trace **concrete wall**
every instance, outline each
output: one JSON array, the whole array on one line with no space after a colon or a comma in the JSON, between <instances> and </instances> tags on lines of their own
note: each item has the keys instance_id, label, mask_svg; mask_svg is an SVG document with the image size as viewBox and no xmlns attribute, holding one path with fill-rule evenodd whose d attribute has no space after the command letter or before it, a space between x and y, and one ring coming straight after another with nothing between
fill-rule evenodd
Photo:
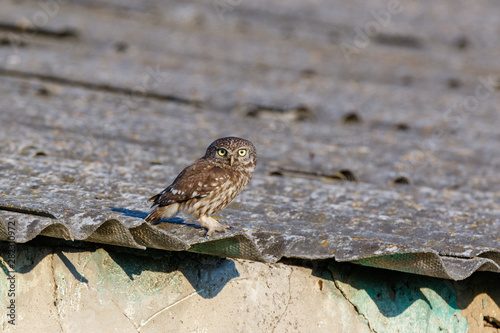
<instances>
[{"instance_id":1,"label":"concrete wall","mask_svg":"<svg viewBox=\"0 0 500 333\"><path fill-rule=\"evenodd\" d=\"M500 288L491 281L498 280L497 274L477 272L469 279L457 282L330 261L301 261L289 260L276 264L267 264L243 260L226 259L184 252L144 251L115 247L102 247L88 243L78 243L79 247L71 247L66 243L42 237L28 244L1 243L0 301L4 314L0 316L0 324L3 332L25 332L35 329L47 332L247 332L500 332ZM15 264L15 271L9 273L9 264ZM13 299L15 311L8 310ZM15 326L8 322L14 318ZM9 254L15 258L9 262Z\"/></svg>"}]
</instances>

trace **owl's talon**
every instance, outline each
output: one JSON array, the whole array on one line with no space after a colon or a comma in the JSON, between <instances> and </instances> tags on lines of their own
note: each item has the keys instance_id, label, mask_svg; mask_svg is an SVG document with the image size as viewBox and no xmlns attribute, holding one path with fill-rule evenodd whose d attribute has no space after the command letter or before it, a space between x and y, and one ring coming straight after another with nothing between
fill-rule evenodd
<instances>
[{"instance_id":1,"label":"owl's talon","mask_svg":"<svg viewBox=\"0 0 500 333\"><path fill-rule=\"evenodd\" d=\"M219 232L223 233L227 232L227 230L232 228L231 226L227 226L219 224L217 225L212 225L205 234L204 237L207 238L213 235L214 232Z\"/></svg>"}]
</instances>

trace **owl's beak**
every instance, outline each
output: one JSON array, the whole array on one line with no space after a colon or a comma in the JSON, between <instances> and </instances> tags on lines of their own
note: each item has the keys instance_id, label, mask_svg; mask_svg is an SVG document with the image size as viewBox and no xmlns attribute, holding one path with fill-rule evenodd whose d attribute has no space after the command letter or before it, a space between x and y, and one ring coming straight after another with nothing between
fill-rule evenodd
<instances>
[{"instance_id":1,"label":"owl's beak","mask_svg":"<svg viewBox=\"0 0 500 333\"><path fill-rule=\"evenodd\" d=\"M231 156L230 161L230 165L232 168L234 161L234 156Z\"/></svg>"}]
</instances>

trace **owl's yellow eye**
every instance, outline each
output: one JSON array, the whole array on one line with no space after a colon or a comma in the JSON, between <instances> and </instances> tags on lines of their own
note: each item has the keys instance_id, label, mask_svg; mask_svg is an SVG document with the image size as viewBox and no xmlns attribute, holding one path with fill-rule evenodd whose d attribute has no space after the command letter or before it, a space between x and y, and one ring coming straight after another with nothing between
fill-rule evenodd
<instances>
[{"instance_id":1,"label":"owl's yellow eye","mask_svg":"<svg viewBox=\"0 0 500 333\"><path fill-rule=\"evenodd\" d=\"M244 156L245 156L247 152L246 149L240 149L238 152L239 156L243 157Z\"/></svg>"},{"instance_id":2,"label":"owl's yellow eye","mask_svg":"<svg viewBox=\"0 0 500 333\"><path fill-rule=\"evenodd\" d=\"M224 156L228 153L227 152L226 150L221 148L222 149L218 149L217 153L219 154L217 155Z\"/></svg>"}]
</instances>

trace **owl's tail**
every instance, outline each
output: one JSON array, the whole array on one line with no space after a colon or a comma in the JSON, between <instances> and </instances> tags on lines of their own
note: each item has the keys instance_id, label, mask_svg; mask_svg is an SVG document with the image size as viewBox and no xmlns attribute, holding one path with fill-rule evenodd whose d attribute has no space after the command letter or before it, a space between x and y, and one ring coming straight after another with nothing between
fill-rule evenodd
<instances>
[{"instance_id":1,"label":"owl's tail","mask_svg":"<svg viewBox=\"0 0 500 333\"><path fill-rule=\"evenodd\" d=\"M176 215L179 210L180 206L179 203L174 203L169 205L163 206L159 205L154 208L151 212L145 219L146 221L150 223L154 223L162 219L163 218L171 218L175 215Z\"/></svg>"},{"instance_id":2,"label":"owl's tail","mask_svg":"<svg viewBox=\"0 0 500 333\"><path fill-rule=\"evenodd\" d=\"M162 213L164 207L160 206L157 206L145 219L145 221L152 224L162 219L163 215L163 211Z\"/></svg>"}]
</instances>

